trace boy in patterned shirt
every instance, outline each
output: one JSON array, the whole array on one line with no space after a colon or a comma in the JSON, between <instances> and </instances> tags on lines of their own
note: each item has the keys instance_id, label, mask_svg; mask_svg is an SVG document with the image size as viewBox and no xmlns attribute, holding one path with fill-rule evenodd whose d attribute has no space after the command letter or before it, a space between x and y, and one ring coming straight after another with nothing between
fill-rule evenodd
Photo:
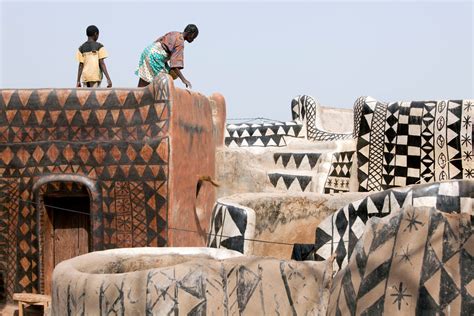
<instances>
[{"instance_id":1,"label":"boy in patterned shirt","mask_svg":"<svg viewBox=\"0 0 474 316\"><path fill-rule=\"evenodd\" d=\"M79 63L77 81L76 87L81 87L81 79L84 87L99 87L102 80L103 74L105 74L107 81L107 87L112 88L112 82L108 73L104 59L109 56L103 45L97 41L99 36L99 31L97 27L93 25L87 27L86 32L89 39L80 46L76 54L76 58Z\"/></svg>"}]
</instances>

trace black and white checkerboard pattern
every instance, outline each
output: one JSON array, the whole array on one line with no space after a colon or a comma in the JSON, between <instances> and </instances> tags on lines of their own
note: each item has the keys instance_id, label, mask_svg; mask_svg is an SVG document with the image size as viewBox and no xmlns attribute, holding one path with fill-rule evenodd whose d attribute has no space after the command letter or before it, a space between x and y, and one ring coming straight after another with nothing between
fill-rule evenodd
<instances>
[{"instance_id":1,"label":"black and white checkerboard pattern","mask_svg":"<svg viewBox=\"0 0 474 316\"><path fill-rule=\"evenodd\" d=\"M472 148L474 101L470 100L456 101L451 100L441 101L398 102L386 104L369 97L365 97L364 102L356 102L353 113L360 113L357 120L359 120L357 143L357 152L359 191L380 191L394 187L401 187L412 184L455 179L474 179L474 161Z\"/></svg>"}]
</instances>

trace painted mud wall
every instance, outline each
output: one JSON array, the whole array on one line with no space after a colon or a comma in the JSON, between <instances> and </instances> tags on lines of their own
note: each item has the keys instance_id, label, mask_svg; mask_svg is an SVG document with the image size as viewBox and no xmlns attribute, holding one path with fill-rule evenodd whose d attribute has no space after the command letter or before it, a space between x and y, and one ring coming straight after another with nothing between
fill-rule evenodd
<instances>
[{"instance_id":1,"label":"painted mud wall","mask_svg":"<svg viewBox=\"0 0 474 316\"><path fill-rule=\"evenodd\" d=\"M168 246L206 246L206 234L209 228L209 221L215 199L215 188L207 179L215 178L215 153L217 137L222 137L223 131L215 133L215 129L220 129L213 122L213 114L211 102L217 107L221 109L225 107L224 97L214 94L212 100L198 93L187 90L177 89L172 89L170 131L171 136L170 169L173 175L170 179L169 196L169 217Z\"/></svg>"},{"instance_id":2,"label":"painted mud wall","mask_svg":"<svg viewBox=\"0 0 474 316\"><path fill-rule=\"evenodd\" d=\"M329 107L323 106L317 106L315 110L316 111L315 124L320 130L326 131L330 133L350 133L352 132L354 117L352 109L338 108Z\"/></svg>"},{"instance_id":3,"label":"painted mud wall","mask_svg":"<svg viewBox=\"0 0 474 316\"><path fill-rule=\"evenodd\" d=\"M51 315L231 315L264 315L268 314L293 315L325 315L329 293L330 267L326 263L316 262L298 262L267 257L242 256L237 252L219 249L178 247L180 248L149 248L117 249L83 255L59 264L54 274L55 284Z\"/></svg>"},{"instance_id":4,"label":"painted mud wall","mask_svg":"<svg viewBox=\"0 0 474 316\"><path fill-rule=\"evenodd\" d=\"M212 110L213 124L213 131L216 144L217 147L220 147L224 145L225 134L226 126L226 106L224 97L221 94L215 93L211 95L210 100Z\"/></svg>"},{"instance_id":5,"label":"painted mud wall","mask_svg":"<svg viewBox=\"0 0 474 316\"><path fill-rule=\"evenodd\" d=\"M178 239L168 231L169 219L174 221L173 211L191 212L196 199L196 177L201 174L213 177L215 155L212 117L208 98L174 88L169 76L159 76L148 88L134 89L70 89L0 90L0 271L8 299L15 292L43 292L45 278L44 263L50 254L44 252L45 226L50 225L41 198L46 186L63 182L76 184L86 188L90 198L90 212L89 251L123 247L161 246L186 244L185 236ZM203 187L199 204L203 214L212 210L213 187ZM201 126L201 132L188 134L185 129L190 126ZM190 180L189 184L183 185L174 177ZM170 195L170 187L180 191ZM172 141L176 132L180 141ZM207 160L198 157L212 157Z\"/></svg>"}]
</instances>

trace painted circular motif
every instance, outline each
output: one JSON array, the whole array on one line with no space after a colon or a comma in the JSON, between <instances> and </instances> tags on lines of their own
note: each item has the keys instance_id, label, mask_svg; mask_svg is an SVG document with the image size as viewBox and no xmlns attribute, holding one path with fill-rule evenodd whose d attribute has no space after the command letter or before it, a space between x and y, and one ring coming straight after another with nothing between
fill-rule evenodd
<instances>
[{"instance_id":1,"label":"painted circular motif","mask_svg":"<svg viewBox=\"0 0 474 316\"><path fill-rule=\"evenodd\" d=\"M445 153L441 153L438 158L438 163L441 168L444 168L446 165L447 160L445 155L443 154Z\"/></svg>"},{"instance_id":2,"label":"painted circular motif","mask_svg":"<svg viewBox=\"0 0 474 316\"><path fill-rule=\"evenodd\" d=\"M445 108L446 106L446 102L444 101L442 101L438 103L438 112L442 112Z\"/></svg>"},{"instance_id":3,"label":"painted circular motif","mask_svg":"<svg viewBox=\"0 0 474 316\"><path fill-rule=\"evenodd\" d=\"M439 180L440 180L442 181L447 179L447 175L445 171L442 171L439 176Z\"/></svg>"},{"instance_id":4,"label":"painted circular motif","mask_svg":"<svg viewBox=\"0 0 474 316\"><path fill-rule=\"evenodd\" d=\"M438 130L444 129L443 128L445 124L445 118L442 116L438 118L437 122L437 126Z\"/></svg>"},{"instance_id":5,"label":"painted circular motif","mask_svg":"<svg viewBox=\"0 0 474 316\"><path fill-rule=\"evenodd\" d=\"M443 147L445 143L445 139L444 136L440 135L437 138L437 144L439 147Z\"/></svg>"}]
</instances>

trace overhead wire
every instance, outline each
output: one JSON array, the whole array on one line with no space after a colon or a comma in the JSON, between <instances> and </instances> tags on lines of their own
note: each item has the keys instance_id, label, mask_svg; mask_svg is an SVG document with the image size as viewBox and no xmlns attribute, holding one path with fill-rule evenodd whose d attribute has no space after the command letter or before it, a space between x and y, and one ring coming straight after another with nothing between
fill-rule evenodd
<instances>
[{"instance_id":1,"label":"overhead wire","mask_svg":"<svg viewBox=\"0 0 474 316\"><path fill-rule=\"evenodd\" d=\"M26 200L20 199L19 201L37 206L42 204L46 208L54 209L58 210L90 216L90 213L84 212L79 211L47 204L35 202L30 200ZM262 239L246 238L244 236L243 240L253 242L257 242L271 244L277 244L281 245L294 246L294 243L289 243L277 241L261 240ZM190 232L198 234L203 234L196 230L174 227L166 227L166 229L171 230L187 232ZM223 235L219 234L218 236L222 238L231 238L236 236L231 236ZM210 233L202 233L209 237L215 235Z\"/></svg>"}]
</instances>

